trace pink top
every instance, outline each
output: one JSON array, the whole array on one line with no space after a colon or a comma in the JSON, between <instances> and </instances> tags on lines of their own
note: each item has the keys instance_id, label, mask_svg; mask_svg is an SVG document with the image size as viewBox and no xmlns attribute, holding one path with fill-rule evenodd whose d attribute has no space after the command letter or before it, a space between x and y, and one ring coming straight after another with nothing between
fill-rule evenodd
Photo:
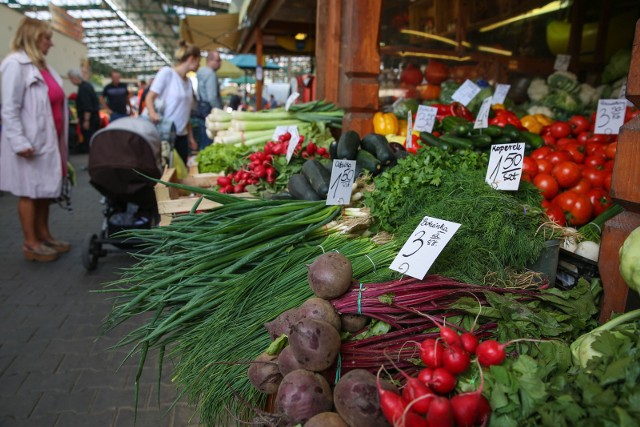
<instances>
[{"instance_id":1,"label":"pink top","mask_svg":"<svg viewBox=\"0 0 640 427\"><path fill-rule=\"evenodd\" d=\"M57 133L59 137L62 135L64 125L63 118L64 99L65 95L63 89L58 84L48 70L42 68L41 73L48 87L48 93L52 109L53 118Z\"/></svg>"}]
</instances>

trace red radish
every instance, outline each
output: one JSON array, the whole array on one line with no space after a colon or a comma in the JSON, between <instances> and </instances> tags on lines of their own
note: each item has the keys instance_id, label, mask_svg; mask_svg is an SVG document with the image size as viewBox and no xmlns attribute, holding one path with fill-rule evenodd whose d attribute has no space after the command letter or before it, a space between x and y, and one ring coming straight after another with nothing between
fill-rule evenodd
<instances>
[{"instance_id":1,"label":"red radish","mask_svg":"<svg viewBox=\"0 0 640 427\"><path fill-rule=\"evenodd\" d=\"M406 380L406 384L402 392L403 399L407 402L409 407L419 414L427 414L431 400L435 395L431 389L422 381L420 379L409 376L406 372L399 368L391 358L385 353L385 354L395 369L399 371Z\"/></svg>"},{"instance_id":2,"label":"red radish","mask_svg":"<svg viewBox=\"0 0 640 427\"><path fill-rule=\"evenodd\" d=\"M465 332L460 336L462 347L470 354L475 354L475 352L479 342L478 338L471 332Z\"/></svg>"},{"instance_id":3,"label":"red radish","mask_svg":"<svg viewBox=\"0 0 640 427\"><path fill-rule=\"evenodd\" d=\"M443 368L437 368L433 370L432 375L431 382L426 385L428 385L439 394L447 394L454 390L457 384L457 380L455 376L447 370Z\"/></svg>"},{"instance_id":4,"label":"red radish","mask_svg":"<svg viewBox=\"0 0 640 427\"><path fill-rule=\"evenodd\" d=\"M486 423L491 412L490 404L482 394L484 383L484 379L482 367L478 366L479 367L481 382L479 388L472 392L463 393L455 396L451 399L451 403L454 419L458 427L470 427Z\"/></svg>"},{"instance_id":5,"label":"red radish","mask_svg":"<svg viewBox=\"0 0 640 427\"><path fill-rule=\"evenodd\" d=\"M447 345L451 346L456 345L460 345L460 337L458 333L454 330L450 328L445 325L438 322L434 317L416 310L410 310L417 314L427 318L433 322L439 329L441 337Z\"/></svg>"},{"instance_id":6,"label":"red radish","mask_svg":"<svg viewBox=\"0 0 640 427\"><path fill-rule=\"evenodd\" d=\"M454 427L454 421L451 402L446 397L436 397L432 402L426 418L429 427Z\"/></svg>"},{"instance_id":7,"label":"red radish","mask_svg":"<svg viewBox=\"0 0 640 427\"><path fill-rule=\"evenodd\" d=\"M377 378L377 386L380 399L380 405L383 413L388 422L393 425L403 425L406 427L427 427L426 421L411 409L407 409L407 404L401 396L395 392L383 389L380 382L380 373L382 368L378 371Z\"/></svg>"},{"instance_id":8,"label":"red radish","mask_svg":"<svg viewBox=\"0 0 640 427\"><path fill-rule=\"evenodd\" d=\"M425 383L427 385L431 383L433 373L433 369L431 368L423 368L418 374L418 379Z\"/></svg>"},{"instance_id":9,"label":"red radish","mask_svg":"<svg viewBox=\"0 0 640 427\"><path fill-rule=\"evenodd\" d=\"M471 362L470 358L468 354L462 347L456 346L450 346L443 351L442 359L444 368L451 373L455 375L461 374L467 370Z\"/></svg>"},{"instance_id":10,"label":"red radish","mask_svg":"<svg viewBox=\"0 0 640 427\"><path fill-rule=\"evenodd\" d=\"M443 349L442 345L438 343L436 339L425 339L420 346L420 357L427 367L436 368L442 366L442 355Z\"/></svg>"},{"instance_id":11,"label":"red radish","mask_svg":"<svg viewBox=\"0 0 640 427\"><path fill-rule=\"evenodd\" d=\"M528 341L539 342L542 340L526 339L521 339L513 340L503 344L501 344L494 340L490 339L484 341L479 344L476 350L476 354L479 362L481 365L486 367L494 365L498 365L502 363L506 357L505 347L516 342L523 341Z\"/></svg>"}]
</instances>

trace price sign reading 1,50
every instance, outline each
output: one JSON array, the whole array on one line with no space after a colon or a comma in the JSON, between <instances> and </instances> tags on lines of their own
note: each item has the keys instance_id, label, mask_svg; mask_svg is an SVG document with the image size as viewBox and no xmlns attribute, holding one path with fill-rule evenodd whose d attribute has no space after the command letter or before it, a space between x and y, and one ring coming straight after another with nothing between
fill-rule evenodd
<instances>
[{"instance_id":1,"label":"price sign reading 1,50","mask_svg":"<svg viewBox=\"0 0 640 427\"><path fill-rule=\"evenodd\" d=\"M517 191L521 177L523 164L524 150L524 143L513 143L511 144L500 144L492 145L487 174L485 180L488 184L498 190Z\"/></svg>"},{"instance_id":2,"label":"price sign reading 1,50","mask_svg":"<svg viewBox=\"0 0 640 427\"><path fill-rule=\"evenodd\" d=\"M413 233L405 243L389 268L391 269L418 279L423 279L431 266L460 226L460 224L435 218L424 217Z\"/></svg>"},{"instance_id":3,"label":"price sign reading 1,50","mask_svg":"<svg viewBox=\"0 0 640 427\"><path fill-rule=\"evenodd\" d=\"M355 161L351 160L334 160L333 163L329 191L327 196L326 205L347 205L350 203L352 188L355 177Z\"/></svg>"}]
</instances>

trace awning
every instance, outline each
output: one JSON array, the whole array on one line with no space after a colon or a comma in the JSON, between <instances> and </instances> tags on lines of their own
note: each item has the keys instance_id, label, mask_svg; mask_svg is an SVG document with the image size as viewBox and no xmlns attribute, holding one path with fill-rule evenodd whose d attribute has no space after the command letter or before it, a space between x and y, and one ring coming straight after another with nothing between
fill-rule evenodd
<instances>
[{"instance_id":1,"label":"awning","mask_svg":"<svg viewBox=\"0 0 640 427\"><path fill-rule=\"evenodd\" d=\"M232 50L236 49L239 39L239 28L238 13L234 14L222 14L207 16L188 16L181 20L180 29L181 38L199 47L203 50L212 50L222 48Z\"/></svg>"},{"instance_id":2,"label":"awning","mask_svg":"<svg viewBox=\"0 0 640 427\"><path fill-rule=\"evenodd\" d=\"M216 74L218 78L233 78L240 77L244 75L244 71L229 61L222 58L220 69L216 70ZM202 56L200 64L201 67L206 65L207 58L204 56Z\"/></svg>"}]
</instances>

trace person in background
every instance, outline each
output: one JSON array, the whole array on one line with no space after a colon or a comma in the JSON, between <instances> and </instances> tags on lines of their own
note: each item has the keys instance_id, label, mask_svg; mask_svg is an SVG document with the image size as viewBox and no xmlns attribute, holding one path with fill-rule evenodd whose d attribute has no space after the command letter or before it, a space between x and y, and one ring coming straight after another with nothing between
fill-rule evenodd
<instances>
[{"instance_id":1,"label":"person in background","mask_svg":"<svg viewBox=\"0 0 640 427\"><path fill-rule=\"evenodd\" d=\"M146 97L148 93L153 82L154 78L151 78L149 82L146 86L141 95L141 99L139 107L139 115L142 115L145 109L146 105Z\"/></svg>"},{"instance_id":2,"label":"person in background","mask_svg":"<svg viewBox=\"0 0 640 427\"><path fill-rule=\"evenodd\" d=\"M139 85L139 87L136 98L135 105L138 115L142 113L144 105L143 93L144 93L147 86L146 81L144 80L140 80Z\"/></svg>"},{"instance_id":3,"label":"person in background","mask_svg":"<svg viewBox=\"0 0 640 427\"><path fill-rule=\"evenodd\" d=\"M92 85L83 79L80 69L75 68L69 70L67 74L71 82L78 87L76 101L76 107L81 130L83 138L83 144L85 152L88 152L90 142L93 135L99 128L100 124L99 112L100 108L100 102Z\"/></svg>"},{"instance_id":4,"label":"person in background","mask_svg":"<svg viewBox=\"0 0 640 427\"><path fill-rule=\"evenodd\" d=\"M106 109L110 115L110 122L129 115L129 92L126 84L121 82L121 77L120 73L116 71L112 71L111 74L112 81L105 86L100 100L102 107Z\"/></svg>"},{"instance_id":5,"label":"person in background","mask_svg":"<svg viewBox=\"0 0 640 427\"><path fill-rule=\"evenodd\" d=\"M278 103L273 94L270 95L269 105L269 109L273 109L278 107Z\"/></svg>"},{"instance_id":6,"label":"person in background","mask_svg":"<svg viewBox=\"0 0 640 427\"><path fill-rule=\"evenodd\" d=\"M148 112L149 118L153 123L159 123L161 119L172 121L176 128L175 148L186 165L189 149L195 150L199 147L194 137L189 119L193 100L193 90L190 79L186 76L189 71L194 72L198 69L201 55L198 47L181 40L175 55L176 64L172 67L164 67L156 74L145 101ZM162 101L156 105L156 100Z\"/></svg>"},{"instance_id":7,"label":"person in background","mask_svg":"<svg viewBox=\"0 0 640 427\"><path fill-rule=\"evenodd\" d=\"M213 108L222 108L219 84L216 72L220 67L222 63L219 52L212 50L207 53L206 66L200 68L197 73L198 89L197 87L198 107L198 123L199 133L198 137L199 149L200 151L213 142L206 134L205 119L209 114Z\"/></svg>"},{"instance_id":8,"label":"person in background","mask_svg":"<svg viewBox=\"0 0 640 427\"><path fill-rule=\"evenodd\" d=\"M0 144L0 189L18 196L18 212L24 237L22 249L25 259L42 262L57 260L59 254L70 250L70 243L54 239L49 228L49 208L53 200L61 196L67 161L67 112L66 99L62 86L62 80L58 73L47 65L45 58L53 44L51 27L46 22L26 17L19 24L11 45L11 53L0 63L0 72L2 76L2 106L1 115L3 126Z\"/></svg>"}]
</instances>

